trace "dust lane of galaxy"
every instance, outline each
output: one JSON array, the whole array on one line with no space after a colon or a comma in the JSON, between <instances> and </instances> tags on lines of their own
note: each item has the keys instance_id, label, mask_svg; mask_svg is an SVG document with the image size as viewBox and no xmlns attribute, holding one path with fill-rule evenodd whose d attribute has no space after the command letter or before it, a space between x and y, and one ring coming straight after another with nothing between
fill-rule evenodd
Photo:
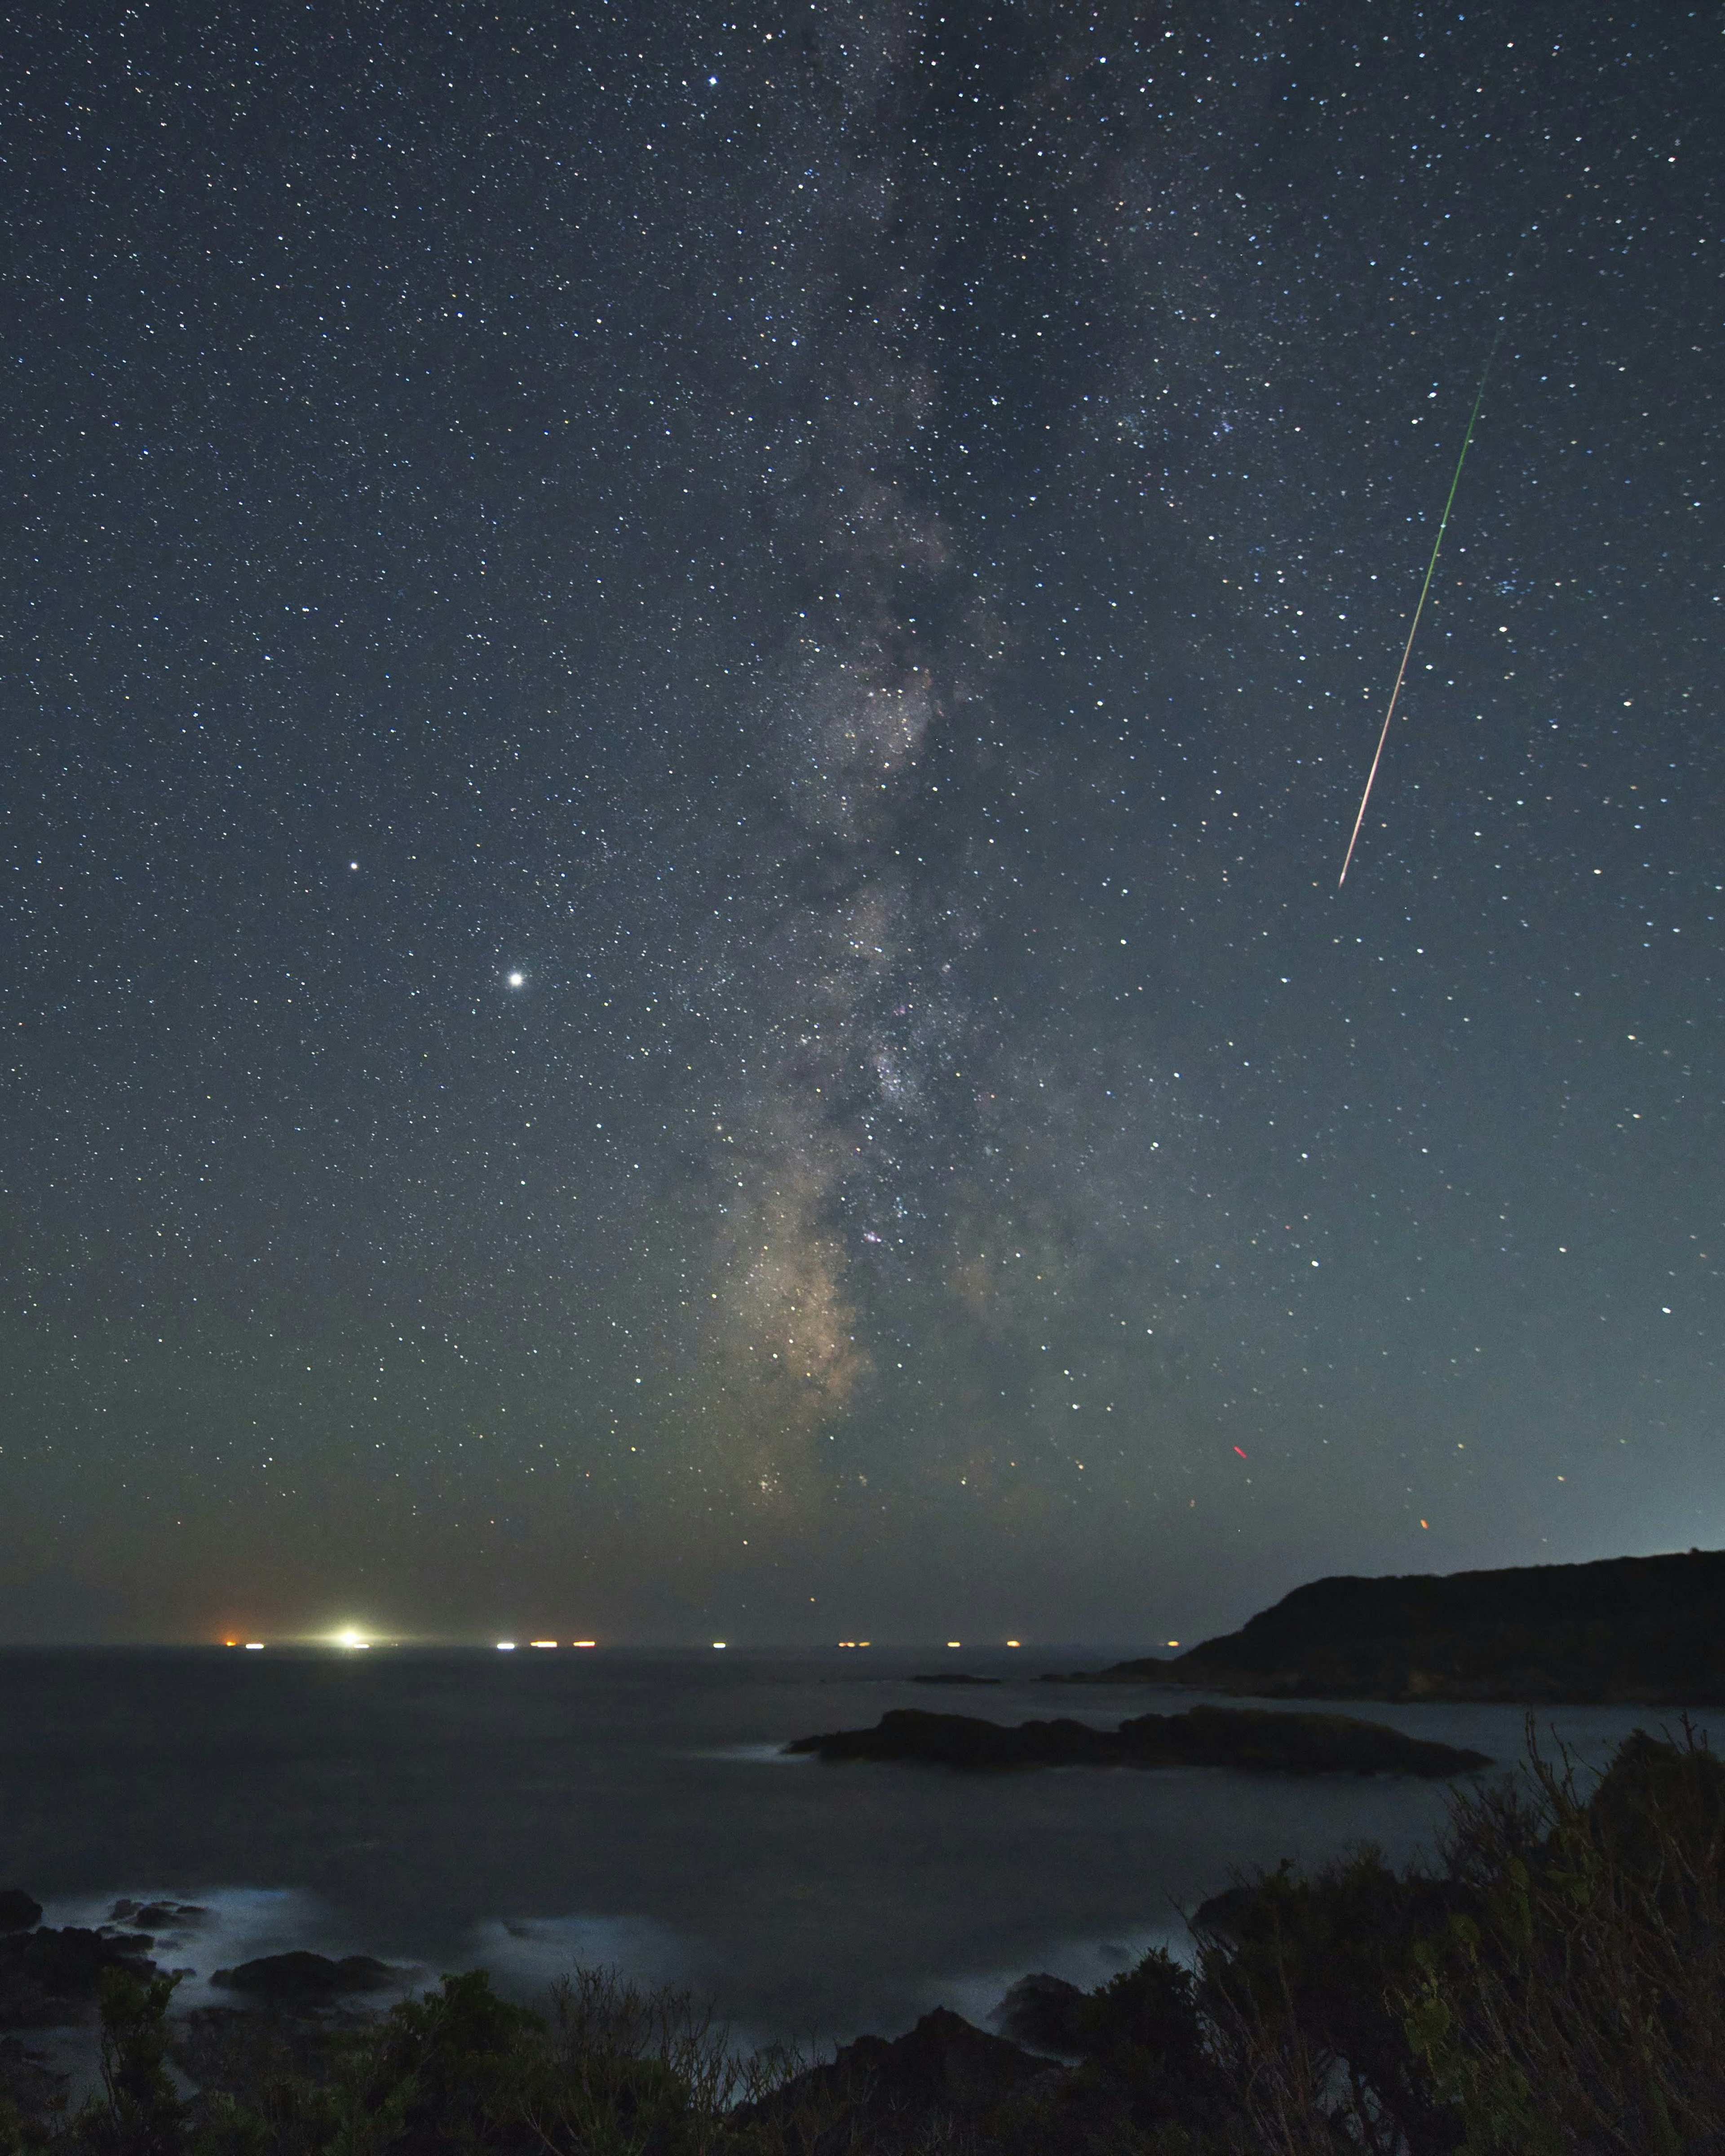
<instances>
[{"instance_id":1,"label":"dust lane of galaxy","mask_svg":"<svg viewBox=\"0 0 1725 2156\"><path fill-rule=\"evenodd\" d=\"M4 757L6 1079L0 1634L13 1640L562 1635L621 1640L1198 1637L1320 1572L1449 1569L1722 1542L1718 855L1720 180L1714 26L1700 10L1338 8L861 5L321 12L17 18L6 96ZM1344 888L1334 878L1498 321L1490 388Z\"/></svg>"}]
</instances>

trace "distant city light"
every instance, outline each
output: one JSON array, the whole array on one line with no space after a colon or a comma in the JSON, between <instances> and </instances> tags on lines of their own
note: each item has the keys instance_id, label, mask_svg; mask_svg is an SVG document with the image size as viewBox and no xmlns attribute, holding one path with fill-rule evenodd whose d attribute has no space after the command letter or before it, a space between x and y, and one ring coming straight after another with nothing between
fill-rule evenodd
<instances>
[{"instance_id":1,"label":"distant city light","mask_svg":"<svg viewBox=\"0 0 1725 2156\"><path fill-rule=\"evenodd\" d=\"M946 1643L948 1649L957 1649L962 1645L962 1642L957 1640L950 1640Z\"/></svg>"},{"instance_id":2,"label":"distant city light","mask_svg":"<svg viewBox=\"0 0 1725 2156\"><path fill-rule=\"evenodd\" d=\"M1178 1647L1180 1644L1179 1640L1169 1640L1165 1642L1167 1646L1173 1648Z\"/></svg>"},{"instance_id":3,"label":"distant city light","mask_svg":"<svg viewBox=\"0 0 1725 2156\"><path fill-rule=\"evenodd\" d=\"M570 1642L571 1647L581 1649L591 1649L597 1646L597 1640L590 1639L573 1640Z\"/></svg>"},{"instance_id":4,"label":"distant city light","mask_svg":"<svg viewBox=\"0 0 1725 2156\"><path fill-rule=\"evenodd\" d=\"M246 1650L250 1651L262 1651L265 1643L259 1641L249 1641L244 1643Z\"/></svg>"},{"instance_id":5,"label":"distant city light","mask_svg":"<svg viewBox=\"0 0 1725 2156\"><path fill-rule=\"evenodd\" d=\"M716 1640L711 1643L714 1650L723 1650L727 1644L722 1640Z\"/></svg>"},{"instance_id":6,"label":"distant city light","mask_svg":"<svg viewBox=\"0 0 1725 2156\"><path fill-rule=\"evenodd\" d=\"M368 1649L369 1642L356 1628L347 1628L335 1635L335 1644L346 1650L355 1651Z\"/></svg>"},{"instance_id":7,"label":"distant city light","mask_svg":"<svg viewBox=\"0 0 1725 2156\"><path fill-rule=\"evenodd\" d=\"M1004 1643L1008 1647L1014 1649L1019 1648L1021 1643L1017 1639L1009 1639Z\"/></svg>"},{"instance_id":8,"label":"distant city light","mask_svg":"<svg viewBox=\"0 0 1725 2156\"><path fill-rule=\"evenodd\" d=\"M516 1648L516 1643L511 1640L496 1642L497 1650L501 1651L514 1651Z\"/></svg>"},{"instance_id":9,"label":"distant city light","mask_svg":"<svg viewBox=\"0 0 1725 2156\"><path fill-rule=\"evenodd\" d=\"M555 1649L559 1643L554 1639L532 1640L529 1643L531 1647L537 1649Z\"/></svg>"}]
</instances>

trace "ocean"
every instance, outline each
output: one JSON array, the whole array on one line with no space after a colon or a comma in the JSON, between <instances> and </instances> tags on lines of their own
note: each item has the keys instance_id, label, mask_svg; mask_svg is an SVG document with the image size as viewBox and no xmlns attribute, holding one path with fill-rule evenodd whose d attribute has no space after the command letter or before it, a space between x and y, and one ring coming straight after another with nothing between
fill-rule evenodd
<instances>
[{"instance_id":1,"label":"ocean","mask_svg":"<svg viewBox=\"0 0 1725 2156\"><path fill-rule=\"evenodd\" d=\"M1101 1724L1204 1696L1048 1686L1030 1679L1025 1653L964 1654L964 1669L1005 1679L996 1689L934 1689L910 1679L959 1661L942 1648L916 1652L303 1651L14 1650L0 1654L0 1882L33 1892L54 1923L100 1922L121 1898L194 1902L205 1913L158 1937L157 1958L187 1972L180 2004L207 2002L213 1969L290 1947L374 1954L402 1968L403 1987L482 1964L511 1993L530 1996L574 1963L608 1963L642 1980L681 1984L711 2002L740 2041L832 2042L867 2029L893 2035L937 2003L982 2021L1018 1975L1043 1969L1094 1985L1156 1945L1184 1941L1183 1914L1240 1872L1286 1857L1312 1866L1365 1840L1400 1861L1430 1844L1445 1817L1445 1787L1398 1779L1296 1780L1218 1770L1050 1770L984 1778L904 1766L787 1760L778 1748L803 1733L870 1724L890 1706L939 1707L1008 1722L1060 1712ZM1491 1754L1507 1768L1522 1755L1524 1715L1518 1708L1352 1705L1343 1709ZM1539 1726L1596 1760L1634 1726L1670 1723L1664 1710L1542 1709ZM1038 1650L1035 1669L1094 1664L1094 1648Z\"/></svg>"}]
</instances>

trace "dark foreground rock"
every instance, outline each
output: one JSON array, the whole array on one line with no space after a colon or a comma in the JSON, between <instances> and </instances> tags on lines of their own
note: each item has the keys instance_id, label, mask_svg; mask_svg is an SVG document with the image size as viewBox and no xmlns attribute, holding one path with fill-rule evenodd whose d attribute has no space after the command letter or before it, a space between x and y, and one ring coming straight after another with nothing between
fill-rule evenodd
<instances>
[{"instance_id":1,"label":"dark foreground rock","mask_svg":"<svg viewBox=\"0 0 1725 2156\"><path fill-rule=\"evenodd\" d=\"M896 2041L868 2035L839 2050L833 2061L803 2072L758 2104L739 2107L735 2118L794 2127L806 2122L818 2131L823 2120L842 2121L846 2148L865 2145L886 2128L896 2136L918 2131L935 2147L953 2125L974 2125L1051 2071L1049 2061L976 2027L947 2009L935 2009Z\"/></svg>"},{"instance_id":2,"label":"dark foreground rock","mask_svg":"<svg viewBox=\"0 0 1725 2156\"><path fill-rule=\"evenodd\" d=\"M1196 1707L1179 1715L1138 1717L1109 1732L1065 1718L1009 1727L968 1717L902 1708L886 1712L874 1728L815 1735L794 1741L785 1750L833 1762L861 1759L911 1762L974 1770L1081 1765L1147 1768L1199 1765L1297 1773L1401 1774L1440 1779L1490 1765L1487 1755L1409 1737L1383 1725L1339 1715Z\"/></svg>"},{"instance_id":3,"label":"dark foreground rock","mask_svg":"<svg viewBox=\"0 0 1725 2156\"><path fill-rule=\"evenodd\" d=\"M46 2122L65 2106L70 2076L54 2067L44 2054L28 2046L18 2036L0 2036L0 2098L10 2102L24 2118Z\"/></svg>"},{"instance_id":4,"label":"dark foreground rock","mask_svg":"<svg viewBox=\"0 0 1725 2156\"><path fill-rule=\"evenodd\" d=\"M299 1950L259 1958L212 1974L211 1985L239 1993L264 2005L300 2010L328 2004L342 1998L386 1989L396 1981L399 1973L382 1962L366 1955L352 1955L336 1960L311 1952Z\"/></svg>"},{"instance_id":5,"label":"dark foreground rock","mask_svg":"<svg viewBox=\"0 0 1725 2156\"><path fill-rule=\"evenodd\" d=\"M1002 1681L998 1678L970 1674L952 1673L916 1675L911 1681L921 1685L959 1686L998 1686Z\"/></svg>"},{"instance_id":6,"label":"dark foreground rock","mask_svg":"<svg viewBox=\"0 0 1725 2156\"><path fill-rule=\"evenodd\" d=\"M1255 1697L1692 1706L1725 1705L1725 1551L1440 1575L1324 1578L1300 1588L1232 1634L1206 1641L1176 1657L1131 1661L1055 1681L1177 1684Z\"/></svg>"},{"instance_id":7,"label":"dark foreground rock","mask_svg":"<svg viewBox=\"0 0 1725 2156\"><path fill-rule=\"evenodd\" d=\"M152 1967L146 1953L154 1942L148 1935L116 1936L108 1932L69 1927L22 1931L0 1937L0 2029L42 2028L85 2019L94 2012L100 1977L105 1969L117 1965L142 1974Z\"/></svg>"},{"instance_id":8,"label":"dark foreground rock","mask_svg":"<svg viewBox=\"0 0 1725 2156\"><path fill-rule=\"evenodd\" d=\"M1047 1972L1038 1972L1015 1981L989 2017L999 2035L1031 2051L1065 2057L1078 2057L1088 2047L1083 2014L1087 1995L1079 1986Z\"/></svg>"},{"instance_id":9,"label":"dark foreground rock","mask_svg":"<svg viewBox=\"0 0 1725 2156\"><path fill-rule=\"evenodd\" d=\"M12 1934L33 1929L40 1923L44 1908L31 1897L19 1888L0 1889L0 1934Z\"/></svg>"}]
</instances>

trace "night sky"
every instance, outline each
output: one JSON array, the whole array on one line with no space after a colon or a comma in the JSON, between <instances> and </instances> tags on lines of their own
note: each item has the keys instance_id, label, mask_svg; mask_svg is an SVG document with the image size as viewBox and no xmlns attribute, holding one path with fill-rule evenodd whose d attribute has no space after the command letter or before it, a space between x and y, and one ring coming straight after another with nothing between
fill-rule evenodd
<instances>
[{"instance_id":1,"label":"night sky","mask_svg":"<svg viewBox=\"0 0 1725 2156\"><path fill-rule=\"evenodd\" d=\"M3 860L0 1634L15 1640L590 1634L607 1640L1194 1640L1323 1571L1444 1570L1723 1543L1721 861L1722 52L1715 12L1676 5L145 5L9 13L3 151ZM1353 870L1336 879L1471 406L1501 324L1483 408Z\"/></svg>"}]
</instances>

